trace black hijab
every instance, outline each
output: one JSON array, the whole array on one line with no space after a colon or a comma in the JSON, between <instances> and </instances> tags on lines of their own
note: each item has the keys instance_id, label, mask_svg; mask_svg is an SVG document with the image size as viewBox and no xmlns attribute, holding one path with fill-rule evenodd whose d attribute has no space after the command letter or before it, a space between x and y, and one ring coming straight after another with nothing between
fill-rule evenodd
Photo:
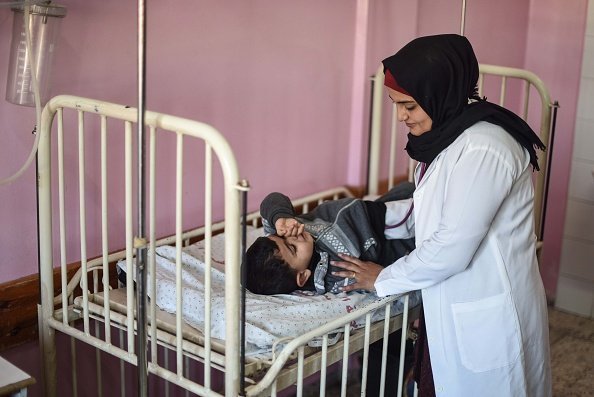
<instances>
[{"instance_id":1,"label":"black hijab","mask_svg":"<svg viewBox=\"0 0 594 397\"><path fill-rule=\"evenodd\" d=\"M412 158L421 162L430 163L441 151L447 147L465 130L479 121L485 121L501 126L511 135L528 151L533 168L539 170L535 148L544 150L545 146L528 124L514 113L483 98L479 98L477 86L479 74L478 62L470 43L464 36L453 34L421 37L413 40L392 56L383 60L384 72L389 71L390 79L386 78L386 85L413 97L432 120L432 130L416 137L409 132L406 150ZM476 100L469 104L469 99Z\"/></svg>"}]
</instances>

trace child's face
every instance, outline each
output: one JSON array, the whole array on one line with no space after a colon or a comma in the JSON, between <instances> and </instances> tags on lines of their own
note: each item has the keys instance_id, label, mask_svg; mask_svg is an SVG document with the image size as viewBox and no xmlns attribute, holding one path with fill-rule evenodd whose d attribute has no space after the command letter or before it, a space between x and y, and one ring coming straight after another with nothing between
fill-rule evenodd
<instances>
[{"instance_id":1,"label":"child's face","mask_svg":"<svg viewBox=\"0 0 594 397\"><path fill-rule=\"evenodd\" d=\"M313 253L314 245L314 240L310 233L304 232L298 236L281 237L276 235L271 235L267 237L274 241L275 241L279 249L279 253L283 260L287 262L291 268L296 270L297 272L308 269Z\"/></svg>"}]
</instances>

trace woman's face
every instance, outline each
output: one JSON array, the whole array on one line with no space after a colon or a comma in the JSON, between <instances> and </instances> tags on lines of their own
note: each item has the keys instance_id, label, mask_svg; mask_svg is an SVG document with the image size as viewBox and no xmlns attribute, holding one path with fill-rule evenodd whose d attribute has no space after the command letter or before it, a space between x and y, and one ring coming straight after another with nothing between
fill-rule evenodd
<instances>
[{"instance_id":1,"label":"woman's face","mask_svg":"<svg viewBox=\"0 0 594 397\"><path fill-rule=\"evenodd\" d=\"M412 97L388 87L386 87L390 98L396 106L397 110L397 116L399 121L404 122L409 129L412 135L419 136L431 130L432 126L432 120Z\"/></svg>"}]
</instances>

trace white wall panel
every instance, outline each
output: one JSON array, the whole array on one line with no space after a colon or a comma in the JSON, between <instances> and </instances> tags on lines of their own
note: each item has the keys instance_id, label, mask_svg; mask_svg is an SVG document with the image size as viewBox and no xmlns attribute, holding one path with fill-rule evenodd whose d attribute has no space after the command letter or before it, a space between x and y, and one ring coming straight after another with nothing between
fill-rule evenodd
<instances>
[{"instance_id":1,"label":"white wall panel","mask_svg":"<svg viewBox=\"0 0 594 397\"><path fill-rule=\"evenodd\" d=\"M561 261L560 273L564 275L582 278L586 281L594 283L594 243L582 240L567 238L564 239Z\"/></svg>"},{"instance_id":2,"label":"white wall panel","mask_svg":"<svg viewBox=\"0 0 594 397\"><path fill-rule=\"evenodd\" d=\"M576 128L574 142L573 155L574 159L580 159L594 161L594 120L590 120L581 118L576 119Z\"/></svg>"},{"instance_id":3,"label":"white wall panel","mask_svg":"<svg viewBox=\"0 0 594 397\"><path fill-rule=\"evenodd\" d=\"M565 221L560 270L555 306L562 309L589 317L594 317L594 169L594 7L594 0L589 0L586 33L584 40L584 49L577 114L576 118L572 164Z\"/></svg>"},{"instance_id":4,"label":"white wall panel","mask_svg":"<svg viewBox=\"0 0 594 397\"><path fill-rule=\"evenodd\" d=\"M582 76L589 78L594 78L594 36L586 36L584 44L584 54L582 70Z\"/></svg>"},{"instance_id":5,"label":"white wall panel","mask_svg":"<svg viewBox=\"0 0 594 397\"><path fill-rule=\"evenodd\" d=\"M570 198L585 200L594 205L594 162L578 161L573 160L572 169L570 179L569 194ZM592 210L594 213L594 206Z\"/></svg>"},{"instance_id":6,"label":"white wall panel","mask_svg":"<svg viewBox=\"0 0 594 397\"><path fill-rule=\"evenodd\" d=\"M588 317L592 315L592 308L594 284L578 279L568 277L560 275L555 305L557 308L581 315Z\"/></svg>"},{"instance_id":7,"label":"white wall panel","mask_svg":"<svg viewBox=\"0 0 594 397\"><path fill-rule=\"evenodd\" d=\"M565 228L565 236L582 239L590 240L594 241L594 207L593 205L570 199L567 206Z\"/></svg>"},{"instance_id":8,"label":"white wall panel","mask_svg":"<svg viewBox=\"0 0 594 397\"><path fill-rule=\"evenodd\" d=\"M594 2L591 1L593 0L590 0L589 4L588 5L588 21L586 25L586 35L590 36L594 36Z\"/></svg>"},{"instance_id":9,"label":"white wall panel","mask_svg":"<svg viewBox=\"0 0 594 397\"><path fill-rule=\"evenodd\" d=\"M577 117L589 120L594 120L594 79L582 77L581 82L580 89L580 93L578 101L578 110Z\"/></svg>"}]
</instances>

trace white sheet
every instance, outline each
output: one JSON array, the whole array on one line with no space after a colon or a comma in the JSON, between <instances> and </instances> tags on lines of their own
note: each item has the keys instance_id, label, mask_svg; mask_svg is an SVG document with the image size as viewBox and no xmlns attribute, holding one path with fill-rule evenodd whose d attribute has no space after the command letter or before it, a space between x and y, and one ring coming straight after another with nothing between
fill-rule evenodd
<instances>
[{"instance_id":1,"label":"white sheet","mask_svg":"<svg viewBox=\"0 0 594 397\"><path fill-rule=\"evenodd\" d=\"M248 344L247 353L252 355L270 352L274 342L280 338L295 337L327 323L328 321L379 299L374 293L349 293L317 295L305 292L296 292L290 295L281 295L267 296L254 294L246 291L246 340ZM182 280L183 318L190 326L204 330L204 242L199 242L183 249L182 256ZM175 247L164 246L156 249L156 304L162 309L171 313L176 312L175 289L175 277L176 271L175 258L176 252ZM213 267L211 273L212 280L211 309L211 336L218 339L225 339L225 331L224 272ZM212 256L213 266L224 265L224 234L212 237ZM262 229L249 228L247 239L248 246L262 233ZM392 315L401 314L404 304L398 299L392 307ZM410 296L411 307L419 303L421 294L415 293ZM121 269L125 270L125 260L117 263ZM353 324L353 329L363 325L364 318L359 324ZM377 313L378 320L383 318L383 313ZM154 296L149 287L149 297Z\"/></svg>"}]
</instances>

